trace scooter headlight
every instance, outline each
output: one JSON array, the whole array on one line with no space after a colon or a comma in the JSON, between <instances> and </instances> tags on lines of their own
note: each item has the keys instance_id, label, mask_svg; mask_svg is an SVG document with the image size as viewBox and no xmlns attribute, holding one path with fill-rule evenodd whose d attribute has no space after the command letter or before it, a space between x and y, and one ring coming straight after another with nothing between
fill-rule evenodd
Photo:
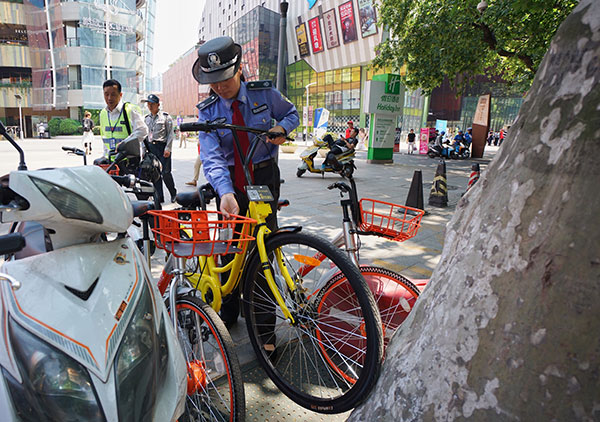
<instances>
[{"instance_id":1,"label":"scooter headlight","mask_svg":"<svg viewBox=\"0 0 600 422\"><path fill-rule=\"evenodd\" d=\"M82 420L98 422L106 420L100 406L88 371L79 363L61 351L43 341L23 328L11 319L9 325L10 335L17 363L23 381L20 385L8 372L3 371L17 415L25 422L31 422L43 420L78 421Z\"/></svg>"},{"instance_id":2,"label":"scooter headlight","mask_svg":"<svg viewBox=\"0 0 600 422\"><path fill-rule=\"evenodd\" d=\"M103 222L103 218L97 209L85 198L67 189L44 180L30 176L30 178L36 186L60 213L65 218L82 220L100 224Z\"/></svg>"},{"instance_id":3,"label":"scooter headlight","mask_svg":"<svg viewBox=\"0 0 600 422\"><path fill-rule=\"evenodd\" d=\"M144 421L151 420L154 405L156 401L159 364L159 355L160 343L154 320L161 315L155 315L148 288L144 287L140 298L125 333L116 357L115 372L117 384L117 392L119 420L128 421Z\"/></svg>"}]
</instances>

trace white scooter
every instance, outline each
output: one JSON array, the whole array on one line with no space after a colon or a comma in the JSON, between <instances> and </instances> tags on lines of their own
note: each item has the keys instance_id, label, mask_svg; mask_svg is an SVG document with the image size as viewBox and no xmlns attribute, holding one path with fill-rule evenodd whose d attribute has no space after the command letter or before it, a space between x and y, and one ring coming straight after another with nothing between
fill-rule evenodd
<instances>
[{"instance_id":1,"label":"white scooter","mask_svg":"<svg viewBox=\"0 0 600 422\"><path fill-rule=\"evenodd\" d=\"M0 180L0 219L2 223L13 223L13 231L22 234L26 241L25 248L9 255L0 270L0 421L176 421L183 412L187 385L185 360L168 314L142 255L130 238L124 235L133 220L132 204L108 174L95 166L27 171L22 150L10 137L0 121L0 132L19 150L21 161L18 170ZM118 234L114 240L106 241L106 233Z\"/></svg>"}]
</instances>

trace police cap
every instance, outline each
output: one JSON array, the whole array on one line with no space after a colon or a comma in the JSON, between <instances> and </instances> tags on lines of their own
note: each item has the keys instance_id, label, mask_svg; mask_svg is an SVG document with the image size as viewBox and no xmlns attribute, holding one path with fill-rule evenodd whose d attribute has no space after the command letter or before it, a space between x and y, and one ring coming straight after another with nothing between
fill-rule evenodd
<instances>
[{"instance_id":1,"label":"police cap","mask_svg":"<svg viewBox=\"0 0 600 422\"><path fill-rule=\"evenodd\" d=\"M235 43L229 36L223 36L211 40L201 45L197 51L198 57L193 66L192 72L195 79L201 84L209 84L223 81L233 77L240 67L242 56L242 49L240 45Z\"/></svg>"}]
</instances>

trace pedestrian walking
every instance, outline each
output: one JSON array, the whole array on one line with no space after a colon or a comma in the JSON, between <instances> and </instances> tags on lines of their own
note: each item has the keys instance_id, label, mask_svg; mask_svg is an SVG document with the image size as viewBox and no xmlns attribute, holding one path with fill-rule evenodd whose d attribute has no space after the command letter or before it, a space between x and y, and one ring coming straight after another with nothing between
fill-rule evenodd
<instances>
[{"instance_id":1,"label":"pedestrian walking","mask_svg":"<svg viewBox=\"0 0 600 422\"><path fill-rule=\"evenodd\" d=\"M224 119L228 123L254 127L282 134L282 136L259 143L255 151L250 168L255 185L268 185L275 199L271 204L272 213L267 220L268 227L273 231L277 226L277 205L280 189L280 172L277 163L278 146L287 140L285 136L293 131L299 124L299 117L295 106L274 87L270 81L246 82L241 68L242 48L229 37L223 36L211 40L200 46L197 52L198 58L193 66L192 72L195 79L201 84L210 84L211 95L197 106L199 110L199 121L212 121L216 119ZM200 152L205 176L217 192L219 209L226 215L233 214L245 214L248 207L248 200L243 186L253 181L246 181L238 151L234 151L233 135L230 131L207 132L199 132ZM239 312L239 287L224 301L221 310L221 317L229 327L236 322ZM254 135L244 132L238 132L241 152L244 156ZM275 126L271 123L274 118Z\"/></svg>"},{"instance_id":2,"label":"pedestrian walking","mask_svg":"<svg viewBox=\"0 0 600 422\"><path fill-rule=\"evenodd\" d=\"M490 147L494 139L494 132L492 131L490 131L487 138L487 145Z\"/></svg>"},{"instance_id":3,"label":"pedestrian walking","mask_svg":"<svg viewBox=\"0 0 600 422\"><path fill-rule=\"evenodd\" d=\"M162 184L163 180L170 194L170 202L175 202L177 193L173 177L171 173L172 162L171 155L174 132L173 121L168 113L160 111L160 98L153 94L151 94L142 102L146 102L149 113L144 118L145 123L148 128L148 142L147 146L150 152L156 156L160 161L162 165L162 177L154 183L157 195L160 202L164 202L164 192Z\"/></svg>"},{"instance_id":4,"label":"pedestrian walking","mask_svg":"<svg viewBox=\"0 0 600 422\"><path fill-rule=\"evenodd\" d=\"M104 157L108 159L108 154L109 150L122 150L124 145L130 146L132 150L136 150L140 156L140 146L147 133L147 128L144 123L138 106L127 102L122 102L122 86L117 80L111 79L103 82L103 93L106 107L101 110L99 118L100 122L100 131L102 139L104 151ZM139 164L139 160L138 163L129 163L133 165Z\"/></svg>"},{"instance_id":5,"label":"pedestrian walking","mask_svg":"<svg viewBox=\"0 0 600 422\"><path fill-rule=\"evenodd\" d=\"M82 143L85 153L91 155L92 151L92 146L94 138L93 131L94 124L91 118L91 114L88 110L84 114L84 119L82 123L83 128L83 132Z\"/></svg>"},{"instance_id":6,"label":"pedestrian walking","mask_svg":"<svg viewBox=\"0 0 600 422\"><path fill-rule=\"evenodd\" d=\"M186 185L195 186L197 185L197 182L199 178L199 173L202 165L202 161L200 155L200 142L198 142L198 154L195 161L194 166L194 172L192 181L186 182Z\"/></svg>"},{"instance_id":7,"label":"pedestrian walking","mask_svg":"<svg viewBox=\"0 0 600 422\"><path fill-rule=\"evenodd\" d=\"M415 148L416 134L414 133L414 129L410 129L409 133L407 136L408 150L408 154L413 154Z\"/></svg>"}]
</instances>

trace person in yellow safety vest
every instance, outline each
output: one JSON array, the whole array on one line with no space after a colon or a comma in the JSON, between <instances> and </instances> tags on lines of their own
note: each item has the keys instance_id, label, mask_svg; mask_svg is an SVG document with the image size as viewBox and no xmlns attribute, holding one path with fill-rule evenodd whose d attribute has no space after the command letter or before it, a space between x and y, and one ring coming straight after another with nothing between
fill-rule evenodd
<instances>
[{"instance_id":1,"label":"person in yellow safety vest","mask_svg":"<svg viewBox=\"0 0 600 422\"><path fill-rule=\"evenodd\" d=\"M117 152L126 151L130 155L135 155L140 156L140 146L147 134L147 128L141 116L141 112L138 106L134 104L121 102L123 96L121 84L117 80L111 79L103 82L103 87L104 99L107 106L101 110L99 118L100 122L100 131L104 147L104 154L108 159L108 151L115 148Z\"/></svg>"}]
</instances>

